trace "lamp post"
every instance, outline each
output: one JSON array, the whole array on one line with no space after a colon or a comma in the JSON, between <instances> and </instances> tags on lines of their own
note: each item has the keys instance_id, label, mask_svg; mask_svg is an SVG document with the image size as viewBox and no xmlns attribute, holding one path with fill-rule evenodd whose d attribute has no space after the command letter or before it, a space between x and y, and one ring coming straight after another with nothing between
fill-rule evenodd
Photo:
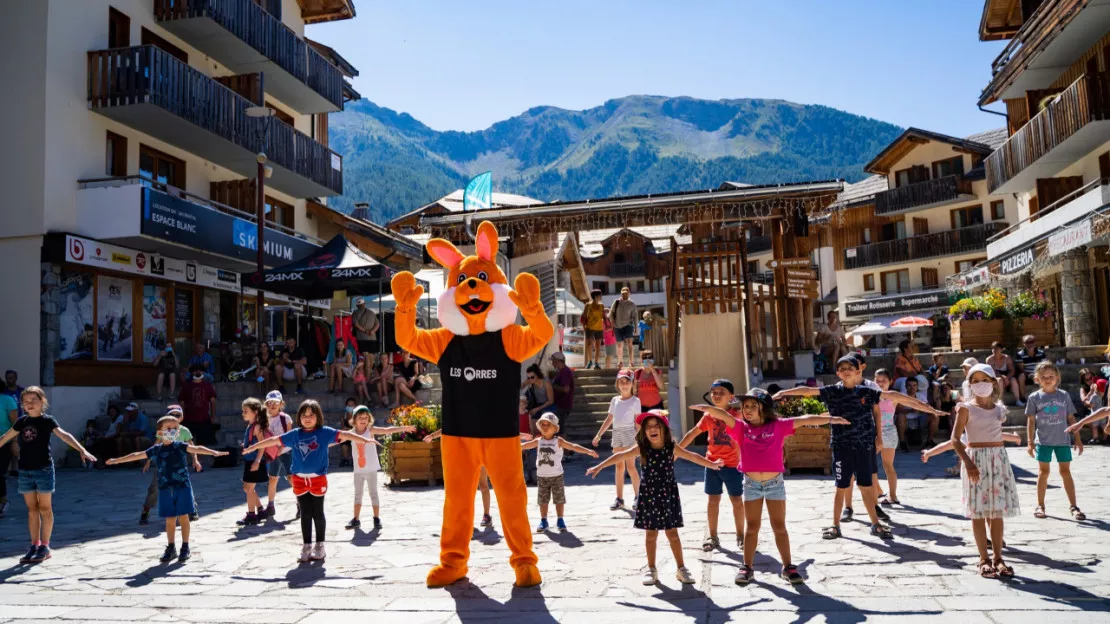
<instances>
[{"instance_id":1,"label":"lamp post","mask_svg":"<svg viewBox=\"0 0 1110 624\"><path fill-rule=\"evenodd\" d=\"M272 170L267 164L266 150L270 120L274 113L273 109L263 106L253 106L247 108L245 112L248 117L259 119L258 138L259 151L256 157L257 163L256 183L257 191L257 213L256 217L257 225L257 272L260 278L264 275L264 242L265 200L264 187L266 178ZM257 338L260 343L265 340L265 329L264 316L265 310L263 286L261 279L256 285L256 310Z\"/></svg>"}]
</instances>

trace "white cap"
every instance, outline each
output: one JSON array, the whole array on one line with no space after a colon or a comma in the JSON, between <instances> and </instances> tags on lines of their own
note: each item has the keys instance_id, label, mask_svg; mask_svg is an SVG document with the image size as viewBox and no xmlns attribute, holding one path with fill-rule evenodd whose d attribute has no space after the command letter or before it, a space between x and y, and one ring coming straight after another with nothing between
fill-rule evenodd
<instances>
[{"instance_id":1,"label":"white cap","mask_svg":"<svg viewBox=\"0 0 1110 624\"><path fill-rule=\"evenodd\" d=\"M564 353L560 351L556 351L551 354L550 358L556 360L565 361L565 357Z\"/></svg>"},{"instance_id":2,"label":"white cap","mask_svg":"<svg viewBox=\"0 0 1110 624\"><path fill-rule=\"evenodd\" d=\"M970 369L968 375L968 381L975 373L980 372L985 374L993 379L997 379L997 374L992 366L985 364L977 364Z\"/></svg>"},{"instance_id":3,"label":"white cap","mask_svg":"<svg viewBox=\"0 0 1110 624\"><path fill-rule=\"evenodd\" d=\"M266 395L265 402L267 403L273 401L279 402L283 402L283 397L280 391L275 390L270 392Z\"/></svg>"},{"instance_id":4,"label":"white cap","mask_svg":"<svg viewBox=\"0 0 1110 624\"><path fill-rule=\"evenodd\" d=\"M139 407L137 403L136 402L132 402L127 405L125 409L128 411L138 411Z\"/></svg>"},{"instance_id":5,"label":"white cap","mask_svg":"<svg viewBox=\"0 0 1110 624\"><path fill-rule=\"evenodd\" d=\"M967 367L974 367L980 364L977 359L973 357L968 357L963 361L962 366Z\"/></svg>"}]
</instances>

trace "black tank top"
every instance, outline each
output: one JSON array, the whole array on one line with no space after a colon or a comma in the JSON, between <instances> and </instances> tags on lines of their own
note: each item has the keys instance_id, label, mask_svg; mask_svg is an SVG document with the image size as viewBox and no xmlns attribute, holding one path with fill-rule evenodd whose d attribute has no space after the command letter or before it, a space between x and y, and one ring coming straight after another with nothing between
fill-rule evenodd
<instances>
[{"instance_id":1,"label":"black tank top","mask_svg":"<svg viewBox=\"0 0 1110 624\"><path fill-rule=\"evenodd\" d=\"M505 351L500 330L471 336L455 336L448 345L438 363L442 386L442 433L446 435L480 438L518 437L519 433L518 410L521 364L511 359Z\"/></svg>"}]
</instances>

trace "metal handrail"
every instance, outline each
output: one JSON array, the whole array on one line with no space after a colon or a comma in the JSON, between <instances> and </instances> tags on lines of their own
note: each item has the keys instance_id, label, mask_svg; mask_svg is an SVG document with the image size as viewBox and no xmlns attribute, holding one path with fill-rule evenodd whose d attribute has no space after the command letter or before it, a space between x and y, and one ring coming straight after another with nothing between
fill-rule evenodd
<instances>
[{"instance_id":1,"label":"metal handrail","mask_svg":"<svg viewBox=\"0 0 1110 624\"><path fill-rule=\"evenodd\" d=\"M152 188L173 196L223 212L250 222L257 224L257 216L252 214L216 201L202 197L187 191L140 174L123 176L115 176L81 179L77 180L78 188L114 188L132 185L138 185ZM300 232L276 222L267 222L264 226L268 229L279 231L288 235L315 243L322 246L326 241Z\"/></svg>"},{"instance_id":2,"label":"metal handrail","mask_svg":"<svg viewBox=\"0 0 1110 624\"><path fill-rule=\"evenodd\" d=\"M1066 204L1094 189L1101 186L1110 185L1110 178L1098 178L1065 195L1037 212L991 236L987 240L988 244L1004 237L1020 228L1024 224L1039 219Z\"/></svg>"}]
</instances>

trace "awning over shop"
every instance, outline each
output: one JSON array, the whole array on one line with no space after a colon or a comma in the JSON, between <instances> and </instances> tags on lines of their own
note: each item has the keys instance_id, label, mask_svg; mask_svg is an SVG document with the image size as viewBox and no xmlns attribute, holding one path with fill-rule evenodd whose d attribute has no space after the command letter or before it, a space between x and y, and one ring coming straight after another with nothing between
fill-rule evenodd
<instances>
[{"instance_id":1,"label":"awning over shop","mask_svg":"<svg viewBox=\"0 0 1110 624\"><path fill-rule=\"evenodd\" d=\"M846 333L855 336L868 336L886 334L908 334L916 328L890 326L896 321L905 317L905 315L900 314L873 318Z\"/></svg>"}]
</instances>

